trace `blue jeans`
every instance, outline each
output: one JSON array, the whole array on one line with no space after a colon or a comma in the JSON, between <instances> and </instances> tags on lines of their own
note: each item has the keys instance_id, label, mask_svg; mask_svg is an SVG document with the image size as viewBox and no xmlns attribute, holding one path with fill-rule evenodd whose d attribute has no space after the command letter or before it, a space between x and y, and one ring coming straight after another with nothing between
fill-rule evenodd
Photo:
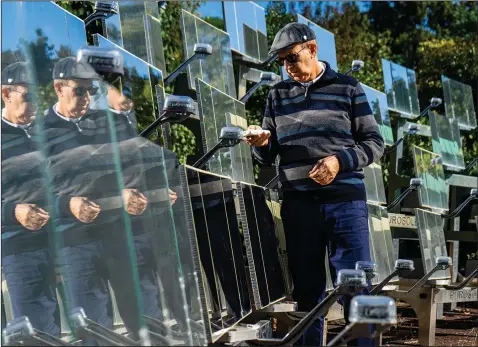
<instances>
[{"instance_id":1,"label":"blue jeans","mask_svg":"<svg viewBox=\"0 0 478 347\"><path fill-rule=\"evenodd\" d=\"M159 291L154 262L151 252L151 239L148 233L133 236L140 282L142 308L137 307L136 292L132 280L132 268L127 255L128 249L124 243L105 240L96 241L85 244L66 247L60 250L59 263L68 302L68 310L81 306L89 319L109 329L113 328L113 318L112 299L109 292L108 279L115 293L117 306L120 314L133 339L138 340L139 322L139 315L145 314L158 319L162 318L162 308L160 304ZM83 345L95 345L93 341L87 338Z\"/></svg>"},{"instance_id":2,"label":"blue jeans","mask_svg":"<svg viewBox=\"0 0 478 347\"><path fill-rule=\"evenodd\" d=\"M56 282L54 262L52 261L51 252L47 249L39 249L33 251L9 255L2 257L2 266L10 297L14 319L23 316L27 316L34 328L41 331L57 337L60 337L60 312L57 300L56 291Z\"/></svg>"},{"instance_id":3,"label":"blue jeans","mask_svg":"<svg viewBox=\"0 0 478 347\"><path fill-rule=\"evenodd\" d=\"M326 274L324 260L327 245L329 253L329 261L332 279L335 283L337 272L342 269L354 269L356 261L370 261L368 217L368 209L365 201L353 201L340 203L326 204L319 203L312 197L299 199L284 199L281 210L286 238L289 265L294 285L293 298L297 302L300 311L309 311L325 298ZM322 346L323 316L314 325L305 332L302 341L302 345L313 346ZM374 341L369 339L360 339L352 345L363 346L374 346ZM343 298L345 320L348 321L350 298ZM364 294L368 294L368 290L364 290Z\"/></svg>"}]
</instances>

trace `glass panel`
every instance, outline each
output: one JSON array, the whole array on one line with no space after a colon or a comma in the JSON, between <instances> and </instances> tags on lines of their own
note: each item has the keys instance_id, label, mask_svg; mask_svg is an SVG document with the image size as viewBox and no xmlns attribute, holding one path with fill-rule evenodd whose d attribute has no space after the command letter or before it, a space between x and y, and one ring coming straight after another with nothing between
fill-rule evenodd
<instances>
[{"instance_id":1,"label":"glass panel","mask_svg":"<svg viewBox=\"0 0 478 347\"><path fill-rule=\"evenodd\" d=\"M382 224L382 228L384 235L388 258L388 264L386 264L386 267L388 274L392 273L394 270L394 266L396 259L397 261L398 256L395 252L395 248L393 243L392 234L390 226L388 212L386 207L381 207Z\"/></svg>"},{"instance_id":2,"label":"glass panel","mask_svg":"<svg viewBox=\"0 0 478 347\"><path fill-rule=\"evenodd\" d=\"M268 50L267 33L264 8L251 1L224 1L224 9L226 16L226 25L227 31L231 37L231 47L237 51L251 58L262 61L267 59Z\"/></svg>"},{"instance_id":3,"label":"glass panel","mask_svg":"<svg viewBox=\"0 0 478 347\"><path fill-rule=\"evenodd\" d=\"M237 184L242 226L244 234L252 286L254 300L256 308L260 308L268 305L282 298L285 294L284 282L278 254L277 241L272 215L266 204L264 188L242 183Z\"/></svg>"},{"instance_id":4,"label":"glass panel","mask_svg":"<svg viewBox=\"0 0 478 347\"><path fill-rule=\"evenodd\" d=\"M417 85L415 71L406 68L408 77L409 96L409 100L411 107L411 111L412 115L419 115L420 111L418 97Z\"/></svg>"},{"instance_id":5,"label":"glass panel","mask_svg":"<svg viewBox=\"0 0 478 347\"><path fill-rule=\"evenodd\" d=\"M388 109L387 99L385 94L363 84L361 84L365 92L368 101L380 130L381 134L384 139L386 145L392 145L394 141L392 132Z\"/></svg>"},{"instance_id":6,"label":"glass panel","mask_svg":"<svg viewBox=\"0 0 478 347\"><path fill-rule=\"evenodd\" d=\"M195 43L211 44L213 50L212 55L203 60L194 62L188 66L190 88L195 90L195 79L200 78L210 85L231 96L236 97L236 93L232 63L232 56L229 35L186 11L181 10L181 20L185 53L186 58L190 57L194 54L193 49Z\"/></svg>"},{"instance_id":7,"label":"glass panel","mask_svg":"<svg viewBox=\"0 0 478 347\"><path fill-rule=\"evenodd\" d=\"M387 203L385 193L384 182L383 177L382 166L374 163L373 166L374 170L375 184L377 191L378 203L381 204L385 204Z\"/></svg>"},{"instance_id":8,"label":"glass panel","mask_svg":"<svg viewBox=\"0 0 478 347\"><path fill-rule=\"evenodd\" d=\"M364 171L364 177L365 175L364 181L367 197L367 201L373 203L377 203L378 199L378 196L375 184L374 169L370 166L368 166L363 169Z\"/></svg>"},{"instance_id":9,"label":"glass panel","mask_svg":"<svg viewBox=\"0 0 478 347\"><path fill-rule=\"evenodd\" d=\"M138 132L143 130L155 120L155 114L153 92L151 88L150 74L149 65L145 62L129 52L114 44L100 35L96 35L98 47L119 50L123 56L125 73L121 78L119 84L121 86L123 96L130 100L129 109L119 113L123 116L126 117L129 123L136 126ZM123 102L124 98L118 100L118 102ZM111 103L111 97L108 101Z\"/></svg>"},{"instance_id":10,"label":"glass panel","mask_svg":"<svg viewBox=\"0 0 478 347\"><path fill-rule=\"evenodd\" d=\"M391 63L392 77L393 83L393 87L395 91L397 105L397 109L401 112L410 117L411 113L411 109L409 96L408 81L408 76L406 68L395 63Z\"/></svg>"},{"instance_id":11,"label":"glass panel","mask_svg":"<svg viewBox=\"0 0 478 347\"><path fill-rule=\"evenodd\" d=\"M148 61L144 19L145 9L145 3L141 1L140 2L130 1L118 1L122 33L123 45L124 49L145 61Z\"/></svg>"},{"instance_id":12,"label":"glass panel","mask_svg":"<svg viewBox=\"0 0 478 347\"><path fill-rule=\"evenodd\" d=\"M245 265L243 256L241 236L237 221L231 180L229 179L199 171L191 168L188 172L189 189L193 208L194 220L196 228L196 235L202 267L206 277L208 291L207 295L210 299L209 316L214 340L220 337L219 330L230 328L251 311L247 288Z\"/></svg>"},{"instance_id":13,"label":"glass panel","mask_svg":"<svg viewBox=\"0 0 478 347\"><path fill-rule=\"evenodd\" d=\"M338 69L336 53L335 42L334 34L322 28L313 22L300 15L297 15L297 21L300 23L306 24L313 30L316 35L316 39L318 46L318 59L323 61L327 61L330 65L333 70L337 71Z\"/></svg>"},{"instance_id":14,"label":"glass panel","mask_svg":"<svg viewBox=\"0 0 478 347\"><path fill-rule=\"evenodd\" d=\"M106 29L107 39L121 47L123 47L123 44L121 28L120 15L118 14L119 15L114 15L110 17L105 20L106 25Z\"/></svg>"},{"instance_id":15,"label":"glass panel","mask_svg":"<svg viewBox=\"0 0 478 347\"><path fill-rule=\"evenodd\" d=\"M444 165L455 171L459 171L465 168L463 153L461 147L461 140L459 136L459 128L457 122L444 116L442 116L434 112L429 112L429 117L431 126L433 151L441 154Z\"/></svg>"},{"instance_id":16,"label":"glass panel","mask_svg":"<svg viewBox=\"0 0 478 347\"><path fill-rule=\"evenodd\" d=\"M421 137L431 137L431 126L421 125L420 126L416 133L412 135L408 135L407 140L400 143L397 147L396 152L397 152L396 159L396 173L403 177L409 177L413 176L413 172L408 169L412 167L412 148L406 143L416 143L415 140L422 141ZM408 122L400 122L402 123L397 129L397 140L403 137L406 132L408 131L410 124L415 124Z\"/></svg>"},{"instance_id":17,"label":"glass panel","mask_svg":"<svg viewBox=\"0 0 478 347\"><path fill-rule=\"evenodd\" d=\"M247 126L245 110L245 105L233 98L210 86L200 79L197 79L197 95L203 138L203 142L205 146L204 150L208 151L216 145L219 139L221 129L226 126L236 126L246 130ZM210 172L225 175L231 177L235 180L245 181L250 183L254 183L254 176L251 151L246 144L242 143L232 148L224 148L219 150L208 163Z\"/></svg>"},{"instance_id":18,"label":"glass panel","mask_svg":"<svg viewBox=\"0 0 478 347\"><path fill-rule=\"evenodd\" d=\"M393 110L397 110L396 99L395 93L393 87L392 77L391 64L388 60L382 59L381 58L384 81L385 92L387 96L387 101L389 109Z\"/></svg>"},{"instance_id":19,"label":"glass panel","mask_svg":"<svg viewBox=\"0 0 478 347\"><path fill-rule=\"evenodd\" d=\"M200 3L199 7L195 10L195 14L201 18L205 21L219 29L226 30L225 25L225 18L223 9L223 5L221 1L213 1L211 2L204 2Z\"/></svg>"},{"instance_id":20,"label":"glass panel","mask_svg":"<svg viewBox=\"0 0 478 347\"><path fill-rule=\"evenodd\" d=\"M147 47L147 61L152 65L158 68L166 74L166 66L165 62L163 44L162 37L162 33L161 22L156 18L150 15L145 15L145 27Z\"/></svg>"},{"instance_id":21,"label":"glass panel","mask_svg":"<svg viewBox=\"0 0 478 347\"><path fill-rule=\"evenodd\" d=\"M439 155L425 150L415 146L413 146L413 154L416 177L423 179L423 184L421 188L419 188L419 192L420 206L425 207L448 210L448 192L444 178L443 167L441 163L437 163Z\"/></svg>"},{"instance_id":22,"label":"glass panel","mask_svg":"<svg viewBox=\"0 0 478 347\"><path fill-rule=\"evenodd\" d=\"M12 20L11 26L2 28L2 41L8 43L2 47L2 61L7 64L17 60L29 61L25 73L32 80L29 88L13 84L10 94L30 92L34 100L29 102L22 98L21 105L8 103L2 113L8 122L2 122L2 209L8 206L12 209L11 222L2 218L2 248L12 253L2 252L2 265L15 317L28 316L34 327L57 337L70 330L64 319L73 309L82 307L88 318L111 330L115 322L126 326L129 338L144 343L145 336L140 292L132 234L131 216L125 210L122 196L125 189L124 175L115 137L120 130L116 129L110 114L102 110L95 111L87 109L92 100L89 93L74 97L79 91L78 87L99 87L98 83L91 80L68 80L52 83L52 69L59 59L71 56L75 61L78 48L86 44L86 35L81 21L51 2L12 2L2 4L3 25ZM83 339L84 344L93 338L77 330L74 337ZM31 118L35 113L40 116L33 123ZM26 302L36 302L34 306L22 305ZM115 266L121 267L121 273L117 273ZM37 289L26 289L33 284ZM96 117L83 117L93 113ZM57 291L61 294L62 300L56 295ZM55 91L62 91L57 98Z\"/></svg>"},{"instance_id":23,"label":"glass panel","mask_svg":"<svg viewBox=\"0 0 478 347\"><path fill-rule=\"evenodd\" d=\"M382 58L382 66L384 79L385 89L387 96L388 105L389 109L399 113L401 117L412 119L417 118L420 112L419 107L415 72L400 65L396 64Z\"/></svg>"},{"instance_id":24,"label":"glass panel","mask_svg":"<svg viewBox=\"0 0 478 347\"><path fill-rule=\"evenodd\" d=\"M243 24L244 46L244 51L247 56L258 57L259 55L258 48L257 35L255 30L246 24Z\"/></svg>"},{"instance_id":25,"label":"glass panel","mask_svg":"<svg viewBox=\"0 0 478 347\"><path fill-rule=\"evenodd\" d=\"M443 230L444 224L443 220L440 215L420 209L415 209L415 212L417 224L417 229L422 257L423 267L425 273L429 272L436 266L436 257L441 256L447 256L447 249ZM431 276L430 279L443 279L450 278L450 269L446 270L442 270L438 271Z\"/></svg>"},{"instance_id":26,"label":"glass panel","mask_svg":"<svg viewBox=\"0 0 478 347\"><path fill-rule=\"evenodd\" d=\"M445 104L446 117L458 120L460 128L470 130L477 127L476 115L473 102L473 95L471 86L459 82L448 78L442 75L442 80Z\"/></svg>"},{"instance_id":27,"label":"glass panel","mask_svg":"<svg viewBox=\"0 0 478 347\"><path fill-rule=\"evenodd\" d=\"M389 267L389 256L387 247L385 241L385 236L382 224L381 208L377 205L367 204L369 213L370 244L372 260L376 263L378 275L372 280L372 284L377 284L383 280L387 276L391 273Z\"/></svg>"}]
</instances>

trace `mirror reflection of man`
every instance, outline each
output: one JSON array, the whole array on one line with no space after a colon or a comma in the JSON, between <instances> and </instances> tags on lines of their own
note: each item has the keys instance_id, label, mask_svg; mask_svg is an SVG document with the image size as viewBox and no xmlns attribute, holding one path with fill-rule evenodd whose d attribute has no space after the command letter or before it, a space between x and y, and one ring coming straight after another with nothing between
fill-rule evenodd
<instances>
[{"instance_id":1,"label":"mirror reflection of man","mask_svg":"<svg viewBox=\"0 0 478 347\"><path fill-rule=\"evenodd\" d=\"M281 211L287 243L289 263L294 284L293 296L301 311L309 311L324 298L326 278L324 260L327 245L333 277L339 269L353 269L356 261L370 261L368 214L363 168L378 160L383 154L384 142L361 85L356 79L333 71L328 63L317 59L319 47L315 39L315 33L306 25L299 23L290 23L278 31L271 48L270 54L278 53L280 62L292 78L278 83L270 90L263 118L263 128L271 132L247 138L257 159L263 163L273 163L278 154L280 158L279 174L284 197ZM304 345L321 345L322 319L305 332L303 341ZM348 317L350 299L344 299L344 316ZM360 339L356 344L371 346L374 341ZM261 130L261 127L251 126L250 129Z\"/></svg>"},{"instance_id":2,"label":"mirror reflection of man","mask_svg":"<svg viewBox=\"0 0 478 347\"><path fill-rule=\"evenodd\" d=\"M43 187L45 186L43 164L45 159L37 149L38 130L34 121L37 109L35 87L30 72L31 67L27 63L17 62L6 67L2 73L2 97L5 107L2 112L2 267L9 293L14 317L27 316L34 328L54 336L60 336L60 320L59 309L56 297L56 286L53 257L48 244L48 235L50 215L46 208L47 201Z\"/></svg>"}]
</instances>

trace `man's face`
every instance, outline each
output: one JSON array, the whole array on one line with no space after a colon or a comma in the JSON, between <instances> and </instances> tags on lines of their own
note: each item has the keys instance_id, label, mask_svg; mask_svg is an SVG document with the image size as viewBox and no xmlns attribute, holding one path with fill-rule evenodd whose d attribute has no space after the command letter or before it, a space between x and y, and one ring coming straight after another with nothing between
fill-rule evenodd
<instances>
[{"instance_id":1,"label":"man's face","mask_svg":"<svg viewBox=\"0 0 478 347\"><path fill-rule=\"evenodd\" d=\"M33 90L33 88L26 85L13 85L2 88L2 96L11 122L18 124L28 124L34 119L37 108L36 99Z\"/></svg>"},{"instance_id":2,"label":"man's face","mask_svg":"<svg viewBox=\"0 0 478 347\"><path fill-rule=\"evenodd\" d=\"M317 47L316 42L312 41L303 44L299 44L292 47L279 53L279 62L283 61L283 64L286 71L294 80L301 82L305 82L309 80L316 64L316 57ZM311 77L315 79L315 76Z\"/></svg>"},{"instance_id":3,"label":"man's face","mask_svg":"<svg viewBox=\"0 0 478 347\"><path fill-rule=\"evenodd\" d=\"M91 99L91 95L93 95L96 88L93 84L92 80L64 80L56 88L59 99L60 109L64 112L63 116L70 118L78 118L83 116L87 113Z\"/></svg>"}]
</instances>

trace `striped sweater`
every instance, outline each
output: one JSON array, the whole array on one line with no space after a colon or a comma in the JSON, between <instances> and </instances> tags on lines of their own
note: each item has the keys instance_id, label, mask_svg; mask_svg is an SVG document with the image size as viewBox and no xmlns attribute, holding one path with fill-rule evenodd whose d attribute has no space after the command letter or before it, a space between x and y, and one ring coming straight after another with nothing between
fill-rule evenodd
<instances>
[{"instance_id":1,"label":"striped sweater","mask_svg":"<svg viewBox=\"0 0 478 347\"><path fill-rule=\"evenodd\" d=\"M291 79L280 82L270 90L263 120L263 128L271 131L270 145L263 147L254 147L253 152L256 158L263 164L270 164L280 155L279 174L285 196L300 196L304 194L312 194L320 201L327 203L341 202L355 200L366 200L365 187L363 181L364 175L362 169L381 157L384 147L384 142L362 88L356 79L333 71L325 61L326 69L322 77L307 87ZM340 170L333 182L325 186L320 185L308 177L309 172L319 159L336 154L340 165Z\"/></svg>"}]
</instances>

